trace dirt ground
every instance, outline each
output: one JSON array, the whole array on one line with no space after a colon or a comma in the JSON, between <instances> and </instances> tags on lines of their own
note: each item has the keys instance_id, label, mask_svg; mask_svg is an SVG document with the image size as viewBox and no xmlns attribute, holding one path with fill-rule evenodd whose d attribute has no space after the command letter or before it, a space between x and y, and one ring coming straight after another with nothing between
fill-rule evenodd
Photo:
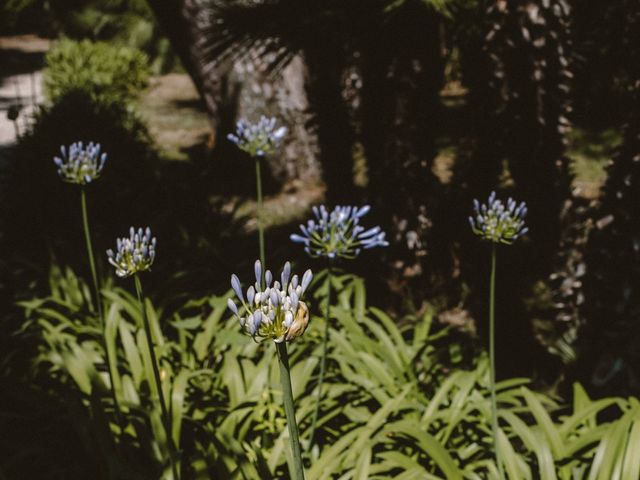
<instances>
[{"instance_id":1,"label":"dirt ground","mask_svg":"<svg viewBox=\"0 0 640 480\"><path fill-rule=\"evenodd\" d=\"M207 116L199 97L198 93L189 76L183 73L171 73L166 75L152 77L148 88L142 95L139 101L139 110L142 115L152 137L166 158L180 160L187 159L189 149L207 142L211 130Z\"/></svg>"}]
</instances>

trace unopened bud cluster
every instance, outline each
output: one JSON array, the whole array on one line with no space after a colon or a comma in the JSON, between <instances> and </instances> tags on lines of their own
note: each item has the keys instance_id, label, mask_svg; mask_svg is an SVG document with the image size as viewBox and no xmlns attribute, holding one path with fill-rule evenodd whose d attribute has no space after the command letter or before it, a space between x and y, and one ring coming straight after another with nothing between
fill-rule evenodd
<instances>
[{"instance_id":1,"label":"unopened bud cluster","mask_svg":"<svg viewBox=\"0 0 640 480\"><path fill-rule=\"evenodd\" d=\"M528 232L524 219L527 213L527 208L524 202L518 204L511 197L507 200L506 205L500 200L496 198L495 191L490 194L487 204L480 204L478 200L474 200L474 216L469 216L469 222L474 233L483 239L497 243L511 244L517 239Z\"/></svg>"},{"instance_id":2,"label":"unopened bud cluster","mask_svg":"<svg viewBox=\"0 0 640 480\"><path fill-rule=\"evenodd\" d=\"M287 132L287 128L283 126L276 129L276 118L269 118L262 116L257 124L251 124L244 120L238 120L235 134L228 134L227 138L239 148L252 156L262 156L266 155L274 150L279 146Z\"/></svg>"},{"instance_id":3,"label":"unopened bud cluster","mask_svg":"<svg viewBox=\"0 0 640 480\"><path fill-rule=\"evenodd\" d=\"M291 267L289 262L285 263L279 281L274 279L271 271L267 270L264 275L264 284L262 274L262 265L258 259L254 266L256 282L243 293L239 278L234 274L231 278L231 285L242 306L241 310L231 298L227 300L228 307L237 317L243 330L249 335L255 338L271 339L277 343L293 340L303 334L307 326L309 318L309 311L302 298L312 278L312 270L307 270L300 281L297 275L291 276Z\"/></svg>"},{"instance_id":4,"label":"unopened bud cluster","mask_svg":"<svg viewBox=\"0 0 640 480\"><path fill-rule=\"evenodd\" d=\"M58 173L63 181L74 184L85 185L99 178L107 158L107 153L101 153L101 145L91 142L85 146L82 142L77 142L70 145L68 149L64 146L60 147L61 157L54 157L54 162L58 169Z\"/></svg>"},{"instance_id":5,"label":"unopened bud cluster","mask_svg":"<svg viewBox=\"0 0 640 480\"><path fill-rule=\"evenodd\" d=\"M128 277L140 272L147 270L151 267L155 258L156 250L156 238L151 236L151 230L147 227L144 231L141 227L137 230L131 227L129 233L129 237L118 238L116 251L108 250L107 253L109 262L116 268L116 274L120 277Z\"/></svg>"}]
</instances>

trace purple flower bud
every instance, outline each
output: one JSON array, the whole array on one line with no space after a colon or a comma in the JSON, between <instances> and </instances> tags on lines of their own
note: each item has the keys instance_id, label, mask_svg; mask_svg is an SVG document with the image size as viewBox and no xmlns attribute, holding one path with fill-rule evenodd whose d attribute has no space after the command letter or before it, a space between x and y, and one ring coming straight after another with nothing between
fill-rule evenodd
<instances>
[{"instance_id":1,"label":"purple flower bud","mask_svg":"<svg viewBox=\"0 0 640 480\"><path fill-rule=\"evenodd\" d=\"M381 230L379 226L377 226L375 227L370 229L363 233L359 235L359 238L365 238L373 236L379 233Z\"/></svg>"},{"instance_id":2,"label":"purple flower bud","mask_svg":"<svg viewBox=\"0 0 640 480\"><path fill-rule=\"evenodd\" d=\"M311 281L313 277L312 273L310 269L308 269L304 274L302 280L301 286L302 288L302 292L306 291L307 288Z\"/></svg>"},{"instance_id":3,"label":"purple flower bud","mask_svg":"<svg viewBox=\"0 0 640 480\"><path fill-rule=\"evenodd\" d=\"M291 241L292 241L295 243L303 243L307 245L309 244L309 239L301 236L297 234L291 234L290 237Z\"/></svg>"},{"instance_id":4,"label":"purple flower bud","mask_svg":"<svg viewBox=\"0 0 640 480\"><path fill-rule=\"evenodd\" d=\"M262 320L262 312L258 310L254 312L250 319L250 320L247 324L248 333L252 336L256 334L260 327Z\"/></svg>"},{"instance_id":5,"label":"purple flower bud","mask_svg":"<svg viewBox=\"0 0 640 480\"><path fill-rule=\"evenodd\" d=\"M270 300L274 307L277 307L280 303L280 298L278 292L274 289L272 289L270 295Z\"/></svg>"},{"instance_id":6,"label":"purple flower bud","mask_svg":"<svg viewBox=\"0 0 640 480\"><path fill-rule=\"evenodd\" d=\"M281 274L281 278L282 286L286 286L289 280L290 275L291 271L291 267L290 262L287 261L284 266L283 270Z\"/></svg>"},{"instance_id":7,"label":"purple flower bud","mask_svg":"<svg viewBox=\"0 0 640 480\"><path fill-rule=\"evenodd\" d=\"M287 329L290 327L293 322L294 318L293 314L291 311L287 311L285 314L284 325Z\"/></svg>"},{"instance_id":8,"label":"purple flower bud","mask_svg":"<svg viewBox=\"0 0 640 480\"><path fill-rule=\"evenodd\" d=\"M254 265L254 271L256 280L256 284L260 285L262 278L262 269L260 260L256 260L255 264Z\"/></svg>"},{"instance_id":9,"label":"purple flower bud","mask_svg":"<svg viewBox=\"0 0 640 480\"><path fill-rule=\"evenodd\" d=\"M365 205L358 210L355 216L358 218L361 218L367 214L371 209L370 205Z\"/></svg>"},{"instance_id":10,"label":"purple flower bud","mask_svg":"<svg viewBox=\"0 0 640 480\"><path fill-rule=\"evenodd\" d=\"M239 279L234 273L231 277L231 285L237 297L242 301L244 301L244 297L242 291Z\"/></svg>"},{"instance_id":11,"label":"purple flower bud","mask_svg":"<svg viewBox=\"0 0 640 480\"><path fill-rule=\"evenodd\" d=\"M279 141L283 139L287 132L287 128L283 126L274 132L273 136L274 140Z\"/></svg>"},{"instance_id":12,"label":"purple flower bud","mask_svg":"<svg viewBox=\"0 0 640 480\"><path fill-rule=\"evenodd\" d=\"M228 299L227 300L227 305L230 311L231 310L237 317L239 314L236 304L230 299L230 298Z\"/></svg>"},{"instance_id":13,"label":"purple flower bud","mask_svg":"<svg viewBox=\"0 0 640 480\"><path fill-rule=\"evenodd\" d=\"M289 294L293 311L297 311L299 300L299 298L293 287L290 288Z\"/></svg>"}]
</instances>

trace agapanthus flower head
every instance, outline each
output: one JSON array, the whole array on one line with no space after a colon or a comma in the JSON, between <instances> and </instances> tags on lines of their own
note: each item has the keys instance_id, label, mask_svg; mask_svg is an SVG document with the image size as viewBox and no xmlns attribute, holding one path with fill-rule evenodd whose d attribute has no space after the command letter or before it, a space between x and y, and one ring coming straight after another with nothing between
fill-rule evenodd
<instances>
[{"instance_id":1,"label":"agapanthus flower head","mask_svg":"<svg viewBox=\"0 0 640 480\"><path fill-rule=\"evenodd\" d=\"M479 201L474 199L474 215L469 217L469 222L474 233L483 239L497 243L512 244L515 240L528 232L524 219L527 213L527 208L524 202L518 203L509 197L506 204L496 198L495 192L491 192L486 204L480 204Z\"/></svg>"},{"instance_id":2,"label":"agapanthus flower head","mask_svg":"<svg viewBox=\"0 0 640 480\"><path fill-rule=\"evenodd\" d=\"M148 270L154 262L156 251L156 238L151 236L151 231L149 227L145 229L140 228L137 230L131 226L129 233L129 237L118 238L116 251L109 249L107 252L109 262L116 268L116 274L120 277L128 277L137 273Z\"/></svg>"},{"instance_id":3,"label":"agapanthus flower head","mask_svg":"<svg viewBox=\"0 0 640 480\"><path fill-rule=\"evenodd\" d=\"M289 237L293 242L305 244L305 251L313 258L323 257L330 259L341 258L352 259L359 255L362 249L368 249L381 246L388 246L385 235L379 226L367 229L360 225L360 219L370 211L370 206L366 205L362 207L350 206L336 206L330 213L324 205L312 208L315 219L308 220L306 224L300 225L301 234L293 234Z\"/></svg>"},{"instance_id":4,"label":"agapanthus flower head","mask_svg":"<svg viewBox=\"0 0 640 480\"><path fill-rule=\"evenodd\" d=\"M99 178L107 158L107 153L101 153L101 148L100 144L91 142L86 145L81 142L75 142L68 147L60 146L61 156L54 156L54 162L58 169L58 173L63 181L74 184L85 185Z\"/></svg>"},{"instance_id":5,"label":"agapanthus flower head","mask_svg":"<svg viewBox=\"0 0 640 480\"><path fill-rule=\"evenodd\" d=\"M267 269L263 280L261 263L258 259L255 263L255 285L250 285L244 294L239 278L234 274L231 278L231 285L241 305L240 310L233 299L227 299L228 307L238 318L243 331L255 339L270 339L277 343L293 340L303 334L307 326L309 318L309 310L302 298L312 279L312 271L307 269L300 280L297 275L291 275L291 267L289 262L285 263L279 280L275 280L271 272Z\"/></svg>"},{"instance_id":6,"label":"agapanthus flower head","mask_svg":"<svg viewBox=\"0 0 640 480\"><path fill-rule=\"evenodd\" d=\"M276 118L268 118L262 115L260 119L256 124L251 124L244 120L238 120L235 134L228 134L227 138L242 150L248 153L252 156L264 156L276 149L281 143L287 132L287 128L283 126L276 129Z\"/></svg>"}]
</instances>

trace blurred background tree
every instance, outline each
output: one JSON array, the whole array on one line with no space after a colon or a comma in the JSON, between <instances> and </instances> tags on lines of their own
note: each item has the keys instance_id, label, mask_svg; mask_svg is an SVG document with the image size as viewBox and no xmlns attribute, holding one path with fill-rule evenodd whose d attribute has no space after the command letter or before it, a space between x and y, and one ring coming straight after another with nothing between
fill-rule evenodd
<instances>
[{"instance_id":1,"label":"blurred background tree","mask_svg":"<svg viewBox=\"0 0 640 480\"><path fill-rule=\"evenodd\" d=\"M0 5L0 29L5 34L31 33L36 32L49 37L65 36L72 39L87 39L93 41L108 41L138 49L145 53L152 59L151 70L156 73L169 71L176 66L176 60L167 38L162 35L148 5L144 0L9 0Z\"/></svg>"},{"instance_id":2,"label":"blurred background tree","mask_svg":"<svg viewBox=\"0 0 640 480\"><path fill-rule=\"evenodd\" d=\"M635 394L640 390L640 306L638 289L640 285L640 222L638 205L640 201L640 44L635 40L640 34L640 6L635 2L621 2L607 9L607 16L622 20L612 48L617 52L612 70L620 73L615 76L615 96L625 98L623 140L607 168L608 175L601 200L592 215L593 226L586 247L585 301L580 312L586 324L580 339L581 353L577 371L589 375L586 379L601 392L614 390ZM619 114L614 107L609 115Z\"/></svg>"}]
</instances>

